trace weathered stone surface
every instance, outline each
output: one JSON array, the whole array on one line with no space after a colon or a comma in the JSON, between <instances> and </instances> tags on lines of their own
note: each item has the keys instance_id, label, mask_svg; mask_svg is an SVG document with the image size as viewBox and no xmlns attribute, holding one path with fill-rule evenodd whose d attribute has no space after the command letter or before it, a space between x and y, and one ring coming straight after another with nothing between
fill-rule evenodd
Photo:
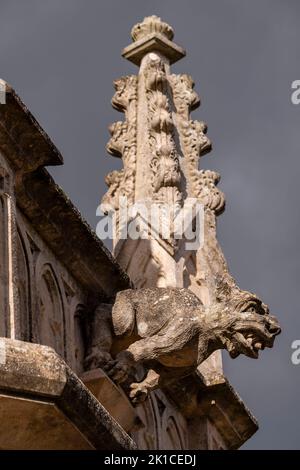
<instances>
[{"instance_id":1,"label":"weathered stone surface","mask_svg":"<svg viewBox=\"0 0 300 470\"><path fill-rule=\"evenodd\" d=\"M138 76L122 77L115 83L116 93L112 101L114 107L125 114L125 121L110 126L111 138L108 144L108 152L123 159L123 169L108 175L107 181L109 189L103 199L103 206L107 212L113 211L117 222L113 249L117 259L130 276L137 291L124 291L118 294L110 318L101 306L95 312L87 360L89 367L102 366L115 381L123 384L135 402L146 398L157 386L166 392L172 384L193 381L195 392L187 407L180 405L174 393L172 398L187 418L190 409L199 408L199 420L189 425L203 434L198 442L191 440L189 445L207 448L238 448L256 429L255 421L223 376L220 349L227 349L233 359L240 353L256 358L260 349L272 346L274 338L280 331L277 320L269 315L268 307L254 295L239 288L230 273L216 234L216 217L225 210L225 196L218 187L220 176L216 171L199 169L200 158L211 151L212 146L205 122L192 120L189 115L200 103L192 78L185 74L172 74L169 66L183 54L173 45L173 29L158 18L151 16L134 26L132 32L133 43L123 51L123 56L139 66ZM194 215L190 226L197 226L199 241L193 248L187 248L185 234L179 241L175 231L176 215L182 214L192 201L203 209L200 228ZM224 404L211 407L200 403L197 397L197 390L206 395L212 387L220 387L221 395L230 396L233 411L226 416ZM133 237L123 238L122 214L123 202L119 199L126 197L128 210L134 205L135 214L126 221L125 229L134 223L136 229ZM137 207L141 206L160 211L161 227L157 228L151 219ZM136 364L144 365L144 377L136 378ZM106 327L101 331L100 310L102 321L106 318ZM168 237L164 235L162 226L170 228ZM191 379L201 376L203 381ZM166 214L165 207L173 209ZM229 419L229 428L223 425ZM135 236L138 231L144 235Z\"/></svg>"},{"instance_id":2,"label":"weathered stone surface","mask_svg":"<svg viewBox=\"0 0 300 470\"><path fill-rule=\"evenodd\" d=\"M59 165L63 163L63 159L60 153L47 135L10 85L6 83L6 104L0 107L0 121L2 129L0 135L0 147L3 152L9 159L13 156L13 166L15 170L24 172L33 171L42 166L53 165Z\"/></svg>"},{"instance_id":3,"label":"weathered stone surface","mask_svg":"<svg viewBox=\"0 0 300 470\"><path fill-rule=\"evenodd\" d=\"M206 382L206 378L197 372L175 383L175 382L166 387L165 392L177 406L181 412L186 417L187 423L189 448L194 449L237 449L257 431L258 427L258 423L226 378L219 376L218 381L212 384Z\"/></svg>"},{"instance_id":4,"label":"weathered stone surface","mask_svg":"<svg viewBox=\"0 0 300 470\"><path fill-rule=\"evenodd\" d=\"M17 203L21 210L34 226L36 231L41 234L56 256L68 269L74 277L85 289L95 293L94 296L113 298L117 291L130 286L129 278L112 257L110 253L88 224L84 220L78 211L45 169L23 177L16 189ZM67 243L62 241L67 239Z\"/></svg>"},{"instance_id":5,"label":"weathered stone surface","mask_svg":"<svg viewBox=\"0 0 300 470\"><path fill-rule=\"evenodd\" d=\"M134 449L136 445L101 404L88 390L60 357L50 348L44 346L6 339L1 339L0 382L0 410L1 414L0 449L113 449L117 450Z\"/></svg>"},{"instance_id":6,"label":"weathered stone surface","mask_svg":"<svg viewBox=\"0 0 300 470\"><path fill-rule=\"evenodd\" d=\"M77 373L83 372L86 330L93 310L99 301L112 301L118 291L131 286L131 281L64 193L55 183L43 166L61 164L63 158L11 87L7 86L6 104L0 107L0 314L0 336L43 344L53 347Z\"/></svg>"},{"instance_id":7,"label":"weathered stone surface","mask_svg":"<svg viewBox=\"0 0 300 470\"><path fill-rule=\"evenodd\" d=\"M106 148L110 154L123 159L123 169L110 173L106 179L109 189L103 200L103 208L120 216L120 197L126 197L129 204L142 202L159 207L165 204L174 208L173 214L183 210L191 197L204 207L203 228L204 242L192 250L185 249L185 239L177 240L174 229L167 238L139 212L135 221L140 228L146 227L151 236L148 240L120 239L118 234L114 241L114 253L121 265L112 257L43 166L62 164L62 157L11 87L7 86L7 104L0 106L0 335L12 339L0 341L0 411L6 433L0 429L0 448L107 449L133 449L136 445L95 397L99 398L115 418L136 440L139 448L158 449L219 448L237 448L256 431L257 424L223 375L220 349L227 349L233 358L242 353L254 358L264 346L271 347L280 329L276 320L268 314L268 308L253 294L240 290L230 274L216 235L216 217L225 209L225 197L217 187L220 177L215 171L199 169L200 158L212 149L205 122L190 120L190 112L200 104L192 78L185 74L175 75L170 72L170 65L186 53L174 43L172 27L152 15L132 29L133 44L124 49L123 56L140 66L138 75L125 76L116 81L112 105L125 114L125 120L110 125L111 138ZM95 394L90 393L74 372L81 375ZM119 382L136 405L134 410L120 387ZM115 382L94 368L102 366ZM44 344L52 348L15 341L15 339ZM138 414L140 427L135 423Z\"/></svg>"},{"instance_id":8,"label":"weathered stone surface","mask_svg":"<svg viewBox=\"0 0 300 470\"><path fill-rule=\"evenodd\" d=\"M145 17L142 23L136 24L132 29L131 33L134 43L126 47L122 52L122 56L131 61L138 66L145 55L146 54L153 51L158 52L167 57L170 61L170 63L174 63L184 57L186 53L184 49L173 42L173 30L169 25L156 16Z\"/></svg>"},{"instance_id":9,"label":"weathered stone surface","mask_svg":"<svg viewBox=\"0 0 300 470\"><path fill-rule=\"evenodd\" d=\"M0 394L0 411L2 424L0 428L0 450L93 450L94 448L85 438L60 411L53 402L45 400L41 401L10 395L4 395Z\"/></svg>"},{"instance_id":10,"label":"weathered stone surface","mask_svg":"<svg viewBox=\"0 0 300 470\"><path fill-rule=\"evenodd\" d=\"M36 345L24 342L0 338L1 350L1 361L0 366L1 370L0 379L0 389L4 390L8 390L26 394L36 394L49 397L59 397L63 391L67 381L66 364L62 361L54 350L45 346Z\"/></svg>"},{"instance_id":11,"label":"weathered stone surface","mask_svg":"<svg viewBox=\"0 0 300 470\"><path fill-rule=\"evenodd\" d=\"M135 410L122 390L118 387L115 384L102 369L93 369L82 374L80 378L90 391L107 410L110 414L122 427L126 431L131 430L134 426L138 427L138 417Z\"/></svg>"},{"instance_id":12,"label":"weathered stone surface","mask_svg":"<svg viewBox=\"0 0 300 470\"><path fill-rule=\"evenodd\" d=\"M101 365L106 362L105 369L114 380L119 383L125 382L136 365L150 363L146 377L142 382L133 382L130 386L130 396L134 402L146 399L149 391L164 387L180 378L190 374L217 349L227 349L233 359L242 354L252 358L257 358L260 350L272 346L276 335L280 334L280 328L275 317L270 316L267 308L254 294L236 289L233 293L230 289L222 301L205 308L197 296L187 289L169 288L154 288L152 289L126 290L119 293L112 310L112 319L106 320L113 325L112 333L117 337L113 348L115 359L107 360L106 354L111 351L111 341L107 341L108 328L98 330L98 348L94 347L89 358L89 363ZM118 338L126 338L121 343L121 352L117 348ZM109 349L102 349L105 341ZM124 343L130 344L125 350Z\"/></svg>"},{"instance_id":13,"label":"weathered stone surface","mask_svg":"<svg viewBox=\"0 0 300 470\"><path fill-rule=\"evenodd\" d=\"M137 444L139 449L162 449L166 450L179 449L189 449L188 434L188 423L181 411L162 391L158 390L151 393L148 399L135 408L141 421L141 425L138 429L134 429L130 432Z\"/></svg>"},{"instance_id":14,"label":"weathered stone surface","mask_svg":"<svg viewBox=\"0 0 300 470\"><path fill-rule=\"evenodd\" d=\"M0 152L4 161L0 161L0 180L3 172L9 173L9 193L11 193L12 203L22 210L23 214L28 218L35 229L49 245L59 260L68 267L74 277L87 288L98 290L104 296L113 297L117 291L130 285L130 281L126 275L120 268L111 255L72 203L43 167L50 165L59 165L63 164L63 158L48 136L35 119L12 87L7 84L6 104L0 107ZM65 239L68 243L61 242ZM86 250L81 250L84 245Z\"/></svg>"}]
</instances>

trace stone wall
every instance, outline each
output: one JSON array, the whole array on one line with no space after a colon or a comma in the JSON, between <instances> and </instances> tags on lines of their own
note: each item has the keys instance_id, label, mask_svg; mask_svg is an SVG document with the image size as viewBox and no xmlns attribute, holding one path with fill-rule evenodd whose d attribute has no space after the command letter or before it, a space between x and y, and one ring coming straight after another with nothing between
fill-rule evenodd
<instances>
[{"instance_id":1,"label":"stone wall","mask_svg":"<svg viewBox=\"0 0 300 470\"><path fill-rule=\"evenodd\" d=\"M50 346L62 357L77 375L81 376L84 370L83 363L86 349L88 320L93 314L91 295L72 274L54 253L33 224L18 206L14 188L16 175L4 155L0 153L0 290L1 294L0 311L0 336ZM187 422L176 406L160 391L152 393L148 401L134 409L139 424L128 430L140 449L189 449ZM124 406L131 406L127 401ZM63 239L60 243L67 243ZM74 251L74 257L78 256Z\"/></svg>"},{"instance_id":2,"label":"stone wall","mask_svg":"<svg viewBox=\"0 0 300 470\"><path fill-rule=\"evenodd\" d=\"M24 327L22 329L23 335L21 339L53 347L72 368L78 374L82 372L84 355L85 341L84 316L88 315L86 303L86 296L81 287L63 265L54 255L43 240L18 209L17 216L18 275L18 291Z\"/></svg>"},{"instance_id":3,"label":"stone wall","mask_svg":"<svg viewBox=\"0 0 300 470\"><path fill-rule=\"evenodd\" d=\"M0 316L0 335L6 337L37 343L53 347L72 368L78 374L82 372L84 355L85 339L84 316L88 316L88 310L86 305L87 297L82 288L62 263L54 254L21 211L15 204L14 185L14 174L2 155L0 161L0 228L1 232L0 245L0 287L1 291Z\"/></svg>"}]
</instances>

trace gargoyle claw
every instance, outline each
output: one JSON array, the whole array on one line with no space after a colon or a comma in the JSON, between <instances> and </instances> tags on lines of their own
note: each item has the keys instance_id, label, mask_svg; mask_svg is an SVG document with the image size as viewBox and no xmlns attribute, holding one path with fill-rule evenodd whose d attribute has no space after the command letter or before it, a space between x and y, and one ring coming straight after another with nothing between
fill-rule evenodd
<instances>
[{"instance_id":1,"label":"gargoyle claw","mask_svg":"<svg viewBox=\"0 0 300 470\"><path fill-rule=\"evenodd\" d=\"M109 377L113 380L118 383L120 383L124 382L127 378L131 368L131 365L125 362L117 361L119 360L113 360L115 361L110 361L104 368L105 371Z\"/></svg>"}]
</instances>

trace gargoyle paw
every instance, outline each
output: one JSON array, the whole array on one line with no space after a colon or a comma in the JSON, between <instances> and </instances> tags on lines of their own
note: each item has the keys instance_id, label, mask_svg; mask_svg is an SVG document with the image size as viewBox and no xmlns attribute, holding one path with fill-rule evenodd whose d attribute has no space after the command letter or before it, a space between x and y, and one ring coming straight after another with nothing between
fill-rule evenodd
<instances>
[{"instance_id":1,"label":"gargoyle paw","mask_svg":"<svg viewBox=\"0 0 300 470\"><path fill-rule=\"evenodd\" d=\"M93 369L100 367L100 368L104 368L106 364L113 360L112 359L111 355L107 352L96 349L98 348L93 348L89 355L85 358L84 362L85 368L90 370Z\"/></svg>"},{"instance_id":2,"label":"gargoyle paw","mask_svg":"<svg viewBox=\"0 0 300 470\"><path fill-rule=\"evenodd\" d=\"M131 364L128 363L123 361L113 360L109 362L108 362L104 368L105 371L109 377L113 380L118 383L120 383L124 382L127 378L129 374L131 368Z\"/></svg>"}]
</instances>

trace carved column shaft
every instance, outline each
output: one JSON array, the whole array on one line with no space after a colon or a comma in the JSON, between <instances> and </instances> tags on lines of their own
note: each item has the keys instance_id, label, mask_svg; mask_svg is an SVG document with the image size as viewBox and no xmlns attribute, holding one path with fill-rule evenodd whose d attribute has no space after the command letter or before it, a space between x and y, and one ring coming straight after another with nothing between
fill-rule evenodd
<instances>
[{"instance_id":1,"label":"carved column shaft","mask_svg":"<svg viewBox=\"0 0 300 470\"><path fill-rule=\"evenodd\" d=\"M20 339L21 330L20 325L20 319L19 302L17 280L17 237L15 200L12 188L12 178L7 169L2 166L0 157L0 289L1 296L0 301L0 336L7 337L13 339Z\"/></svg>"}]
</instances>

